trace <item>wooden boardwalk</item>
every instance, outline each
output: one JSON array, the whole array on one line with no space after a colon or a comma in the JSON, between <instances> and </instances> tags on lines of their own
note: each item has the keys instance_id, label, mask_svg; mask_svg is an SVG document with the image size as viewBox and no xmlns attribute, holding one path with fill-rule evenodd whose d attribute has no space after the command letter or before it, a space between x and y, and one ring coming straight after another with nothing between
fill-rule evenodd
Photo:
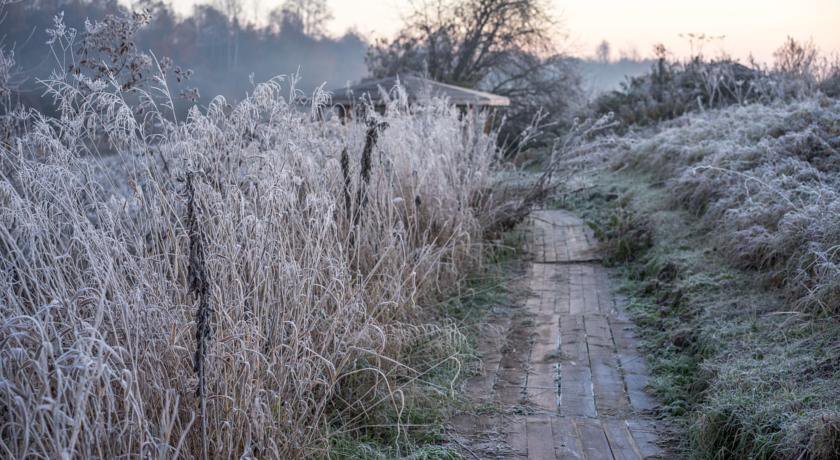
<instances>
[{"instance_id":1,"label":"wooden boardwalk","mask_svg":"<svg viewBox=\"0 0 840 460\"><path fill-rule=\"evenodd\" d=\"M621 301L611 293L607 271L598 261L595 242L589 228L567 211L536 211L531 220L532 235L528 249L535 259L530 265L527 280L530 294L523 306L505 314L491 315L489 323L481 335L479 349L483 356L484 372L466 382L465 391L476 407L485 409L457 416L454 423L456 438L470 457L477 458L553 459L618 459L661 458L663 453L657 444L657 423L651 416L656 403L644 390L649 375L644 360L637 350L632 324L623 312Z\"/></svg>"}]
</instances>

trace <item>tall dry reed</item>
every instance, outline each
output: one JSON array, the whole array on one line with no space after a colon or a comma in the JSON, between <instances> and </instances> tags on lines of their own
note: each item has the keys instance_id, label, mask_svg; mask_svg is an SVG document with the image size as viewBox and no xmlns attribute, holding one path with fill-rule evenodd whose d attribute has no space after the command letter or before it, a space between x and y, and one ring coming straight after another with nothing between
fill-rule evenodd
<instances>
[{"instance_id":1,"label":"tall dry reed","mask_svg":"<svg viewBox=\"0 0 840 460\"><path fill-rule=\"evenodd\" d=\"M319 121L293 106L296 94L279 78L257 85L244 101L231 105L221 98L176 120L164 79L150 90L135 89L130 98L113 83L76 81L63 77L47 84L62 113L57 117L35 114L9 148L3 147L0 175L0 451L4 457L180 457L184 456L290 458L326 454L330 435L352 436L375 424L377 411L401 412L401 386L421 378L423 370L400 363L422 337L434 337L442 351L461 338L452 327L424 325L424 306L437 301L480 261L483 209L472 207L475 195L491 189L491 169L496 157L495 139L482 133L483 120L461 116L444 101L432 100L411 108L398 97L372 128L360 123L343 125L334 120Z\"/></svg>"}]
</instances>

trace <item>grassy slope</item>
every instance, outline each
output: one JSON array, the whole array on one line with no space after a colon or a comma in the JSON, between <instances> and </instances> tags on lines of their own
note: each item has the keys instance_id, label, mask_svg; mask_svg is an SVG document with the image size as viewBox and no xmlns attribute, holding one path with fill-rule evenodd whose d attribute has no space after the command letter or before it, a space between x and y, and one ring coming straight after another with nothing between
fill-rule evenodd
<instances>
[{"instance_id":1,"label":"grassy slope","mask_svg":"<svg viewBox=\"0 0 840 460\"><path fill-rule=\"evenodd\" d=\"M792 458L806 452L814 458L829 458L837 452L840 420L840 374L837 361L840 350L840 328L836 321L790 310L780 292L769 288L757 273L739 270L726 263L705 228L694 216L672 207L671 192L642 173L602 173L593 179L596 187L570 197L564 204L577 210L596 227L624 276L624 288L632 300L632 312L643 333L644 346L651 363L654 376L651 386L664 403L665 411L685 428L682 443L686 456L701 458Z\"/></svg>"}]
</instances>

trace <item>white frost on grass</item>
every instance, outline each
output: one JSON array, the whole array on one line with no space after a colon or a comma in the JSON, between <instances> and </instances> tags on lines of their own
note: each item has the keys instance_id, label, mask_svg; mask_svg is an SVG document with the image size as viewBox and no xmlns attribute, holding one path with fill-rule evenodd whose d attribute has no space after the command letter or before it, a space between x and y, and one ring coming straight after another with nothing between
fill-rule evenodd
<instances>
[{"instance_id":1,"label":"white frost on grass","mask_svg":"<svg viewBox=\"0 0 840 460\"><path fill-rule=\"evenodd\" d=\"M436 301L480 261L483 216L492 211L476 205L490 188L491 168L497 157L494 137L483 134L483 117L464 117L443 101L430 101L407 112L394 104L380 120L388 123L372 153L369 183L359 193L361 157L367 126L319 120L291 107L278 80L256 86L251 97L232 106L219 99L178 123L155 109L149 96L142 114L106 86L64 87L53 81L53 91L63 111L61 118L41 117L2 154L0 169L0 396L2 450L6 456L151 457L171 458L208 448L216 457L298 458L325 452L330 434L355 434L382 423L400 423L405 389L435 367L460 365L454 355L464 338L450 326L421 326L422 307ZM190 241L203 239L207 289L213 310L206 362L207 418L200 421L194 369L196 300L190 291ZM409 368L399 362L420 341L439 341L425 368ZM186 202L193 204L200 234L189 233ZM349 153L349 191L339 162L344 148ZM115 153L102 157L96 153L107 139ZM199 423L208 426L208 446L202 446ZM186 197L185 179L191 175L195 193ZM352 210L345 209L345 193L351 198Z\"/></svg>"},{"instance_id":2,"label":"white frost on grass","mask_svg":"<svg viewBox=\"0 0 840 460\"><path fill-rule=\"evenodd\" d=\"M672 188L674 202L703 217L723 255L741 267L766 271L773 282L783 286L796 306L802 309L835 315L840 312L840 100L819 97L786 104L763 105L757 104L688 115L667 123L654 135L623 143L627 148L617 157L620 162L652 173Z\"/></svg>"}]
</instances>

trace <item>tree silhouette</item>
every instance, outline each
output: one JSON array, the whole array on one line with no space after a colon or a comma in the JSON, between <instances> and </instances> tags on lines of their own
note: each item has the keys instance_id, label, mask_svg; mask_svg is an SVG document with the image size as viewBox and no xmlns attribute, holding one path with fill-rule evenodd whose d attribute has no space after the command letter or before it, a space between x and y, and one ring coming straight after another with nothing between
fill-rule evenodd
<instances>
[{"instance_id":1,"label":"tree silhouette","mask_svg":"<svg viewBox=\"0 0 840 460\"><path fill-rule=\"evenodd\" d=\"M609 63L611 56L611 47L608 41L602 40L599 44L596 49L596 59L602 63Z\"/></svg>"}]
</instances>

